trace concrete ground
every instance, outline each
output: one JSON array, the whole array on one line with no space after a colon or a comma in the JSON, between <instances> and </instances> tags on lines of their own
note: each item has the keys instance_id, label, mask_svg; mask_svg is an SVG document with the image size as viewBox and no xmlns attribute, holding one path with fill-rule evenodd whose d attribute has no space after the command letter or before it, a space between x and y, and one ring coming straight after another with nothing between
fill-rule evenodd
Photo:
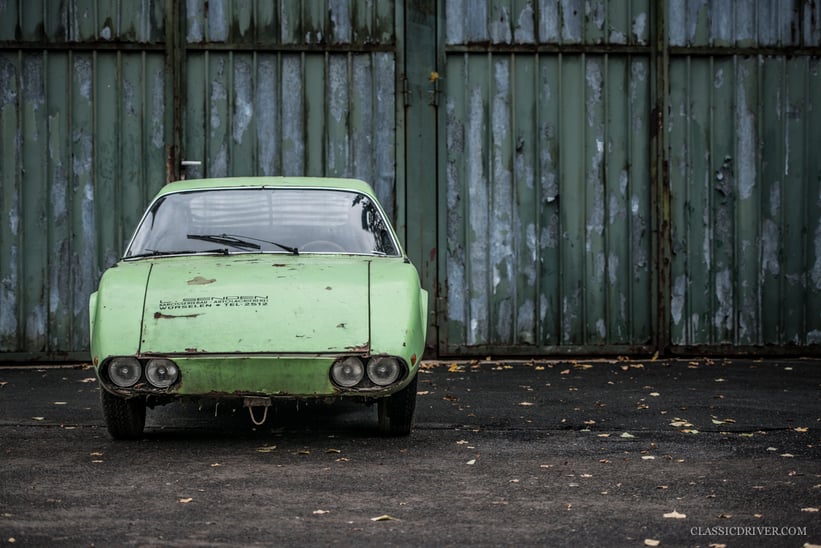
<instances>
[{"instance_id":1,"label":"concrete ground","mask_svg":"<svg viewBox=\"0 0 821 548\"><path fill-rule=\"evenodd\" d=\"M0 544L21 546L233 546L325 545L490 546L818 546L821 536L821 360L676 360L634 361L626 360L427 362L420 378L415 431L407 438L380 438L376 433L376 409L346 403L330 405L282 405L262 427L254 427L244 410L229 409L176 404L149 411L145 439L137 442L112 442L103 424L93 370L87 367L0 367Z\"/></svg>"}]
</instances>

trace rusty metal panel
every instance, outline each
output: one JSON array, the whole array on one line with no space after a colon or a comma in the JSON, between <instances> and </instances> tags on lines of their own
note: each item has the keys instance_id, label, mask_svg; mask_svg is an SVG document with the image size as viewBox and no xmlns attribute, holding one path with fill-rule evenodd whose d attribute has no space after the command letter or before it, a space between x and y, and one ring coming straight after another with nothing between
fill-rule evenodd
<instances>
[{"instance_id":1,"label":"rusty metal panel","mask_svg":"<svg viewBox=\"0 0 821 548\"><path fill-rule=\"evenodd\" d=\"M669 41L671 46L688 47L817 47L821 38L821 0L724 0L720 1L698 0L668 0L669 10Z\"/></svg>"},{"instance_id":2,"label":"rusty metal panel","mask_svg":"<svg viewBox=\"0 0 821 548\"><path fill-rule=\"evenodd\" d=\"M446 3L446 142L447 226L444 245L447 250L445 273L447 287L445 343L439 349L445 353L496 352L614 352L645 347L652 339L651 211L649 165L650 56L644 46L649 40L647 3L565 2ZM611 53L543 49L541 45L616 44Z\"/></svg>"},{"instance_id":3,"label":"rusty metal panel","mask_svg":"<svg viewBox=\"0 0 821 548\"><path fill-rule=\"evenodd\" d=\"M202 166L187 169L187 177L211 177L231 175L320 175L360 177L370 182L395 222L397 209L395 192L396 178L396 98L395 7L393 2L304 1L254 2L186 0L186 123L183 146L187 159L203 161Z\"/></svg>"},{"instance_id":4,"label":"rusty metal panel","mask_svg":"<svg viewBox=\"0 0 821 548\"><path fill-rule=\"evenodd\" d=\"M395 105L394 54L389 52L343 53L319 53L194 51L188 53L187 74L186 127L184 149L188 159L204 161L202 166L187 169L188 177L209 177L249 175L297 175L358 177L371 182L386 207L395 209Z\"/></svg>"},{"instance_id":5,"label":"rusty metal panel","mask_svg":"<svg viewBox=\"0 0 821 548\"><path fill-rule=\"evenodd\" d=\"M396 34L394 28L396 6L394 1L344 0L186 0L186 39L189 44L204 43L225 43L233 46L245 44L259 46L264 44L293 45L302 49L312 46L345 44L350 45L372 46L378 44L394 44Z\"/></svg>"},{"instance_id":6,"label":"rusty metal panel","mask_svg":"<svg viewBox=\"0 0 821 548\"><path fill-rule=\"evenodd\" d=\"M0 350L3 354L61 358L83 352L87 347L87 301L100 272L119 256L150 195L164 184L166 128L164 54L156 45L110 47L109 40L156 41L162 34L161 2L33 2L11 1L0 3L0 123L0 321Z\"/></svg>"},{"instance_id":7,"label":"rusty metal panel","mask_svg":"<svg viewBox=\"0 0 821 548\"><path fill-rule=\"evenodd\" d=\"M472 0L448 0L445 4L446 30L446 45L457 45L487 43L494 44L588 44L647 44L649 40L649 0L634 0L630 2L610 2L603 0L498 0L491 2L476 2Z\"/></svg>"},{"instance_id":8,"label":"rusty metal panel","mask_svg":"<svg viewBox=\"0 0 821 548\"><path fill-rule=\"evenodd\" d=\"M38 42L42 44L110 42L136 42L144 44L162 42L164 34L163 8L165 0L98 0L94 2L83 0L64 0L59 2L48 0L7 0L0 4L0 41Z\"/></svg>"},{"instance_id":9,"label":"rusty metal panel","mask_svg":"<svg viewBox=\"0 0 821 548\"><path fill-rule=\"evenodd\" d=\"M804 56L745 56L697 57L683 56L671 60L670 136L673 243L672 344L688 346L803 346L821 343L821 163L814 145L821 141L821 119L819 58Z\"/></svg>"}]
</instances>

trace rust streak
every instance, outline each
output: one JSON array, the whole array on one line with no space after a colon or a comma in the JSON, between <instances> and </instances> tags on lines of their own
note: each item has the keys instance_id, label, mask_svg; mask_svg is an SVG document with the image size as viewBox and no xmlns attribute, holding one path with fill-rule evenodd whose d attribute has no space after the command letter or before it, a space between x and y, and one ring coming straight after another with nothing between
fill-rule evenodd
<instances>
[{"instance_id":1,"label":"rust streak","mask_svg":"<svg viewBox=\"0 0 821 548\"><path fill-rule=\"evenodd\" d=\"M184 315L172 315L164 314L160 312L154 312L154 319L166 319L189 318L194 318L199 316L201 314L197 313Z\"/></svg>"}]
</instances>

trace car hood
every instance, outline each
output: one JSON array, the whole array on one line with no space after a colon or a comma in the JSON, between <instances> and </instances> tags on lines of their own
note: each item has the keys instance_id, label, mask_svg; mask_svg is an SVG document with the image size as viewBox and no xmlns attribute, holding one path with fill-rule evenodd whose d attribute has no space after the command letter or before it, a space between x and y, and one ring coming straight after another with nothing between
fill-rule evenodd
<instances>
[{"instance_id":1,"label":"car hood","mask_svg":"<svg viewBox=\"0 0 821 548\"><path fill-rule=\"evenodd\" d=\"M154 261L147 279L142 321L140 352L146 354L191 353L318 353L351 350L366 350L369 346L369 260L362 257L343 257L259 255L208 257L167 258Z\"/></svg>"}]
</instances>

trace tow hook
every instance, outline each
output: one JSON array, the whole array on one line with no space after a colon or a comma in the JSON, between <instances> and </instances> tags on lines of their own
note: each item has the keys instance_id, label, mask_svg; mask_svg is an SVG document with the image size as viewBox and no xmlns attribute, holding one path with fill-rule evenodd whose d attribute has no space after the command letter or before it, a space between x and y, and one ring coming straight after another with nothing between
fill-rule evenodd
<instances>
[{"instance_id":1,"label":"tow hook","mask_svg":"<svg viewBox=\"0 0 821 548\"><path fill-rule=\"evenodd\" d=\"M246 396L244 400L243 406L248 408L250 417L254 425L259 426L263 425L266 422L268 411L272 404L272 399L268 397ZM254 407L263 407L264 411L261 420L257 420L254 411Z\"/></svg>"}]
</instances>

